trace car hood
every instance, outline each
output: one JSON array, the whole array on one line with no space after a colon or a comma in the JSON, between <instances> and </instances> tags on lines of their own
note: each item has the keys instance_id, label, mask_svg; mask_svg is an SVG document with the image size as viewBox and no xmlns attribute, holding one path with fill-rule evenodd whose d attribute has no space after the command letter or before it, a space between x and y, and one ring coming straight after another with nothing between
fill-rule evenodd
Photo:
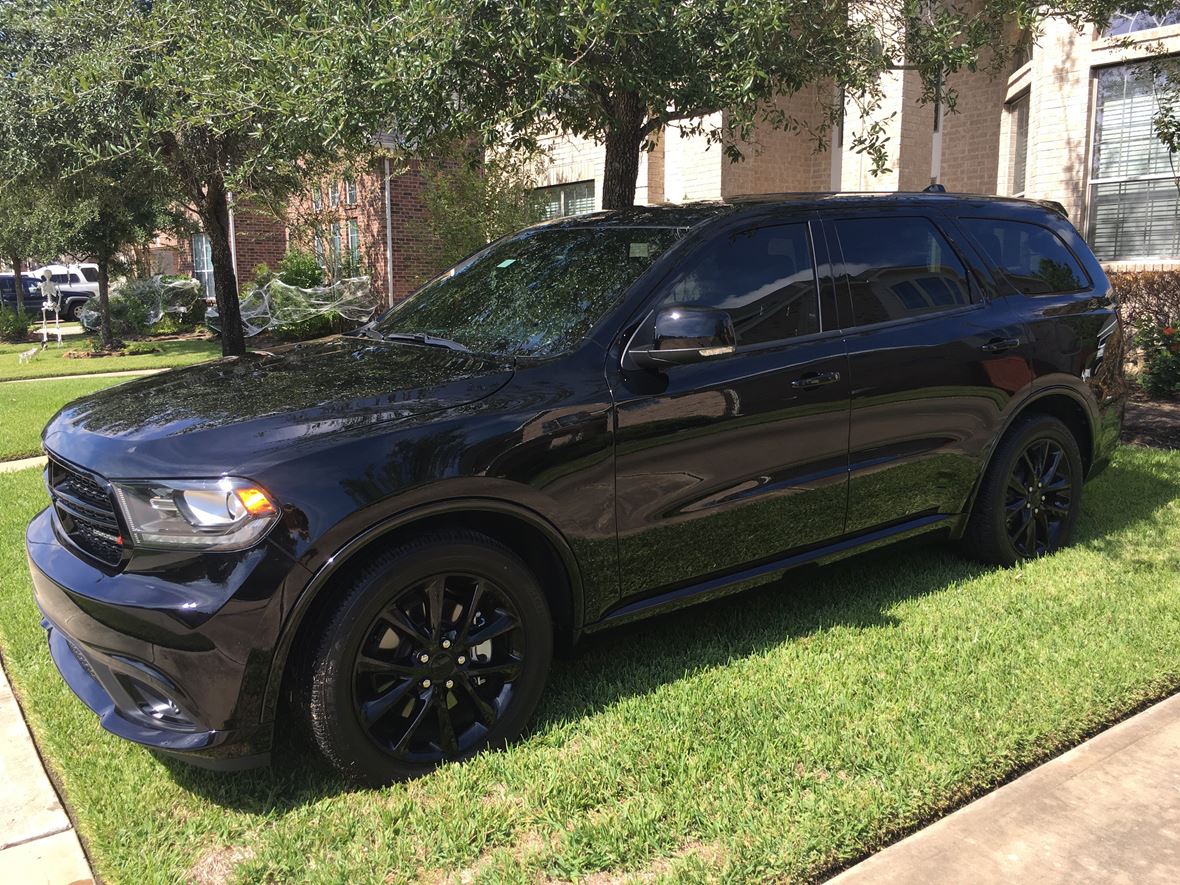
<instances>
[{"instance_id":1,"label":"car hood","mask_svg":"<svg viewBox=\"0 0 1180 885\"><path fill-rule=\"evenodd\" d=\"M66 405L50 422L42 438L47 451L108 477L212 475L272 462L298 449L384 424L478 401L501 389L513 375L511 360L412 344L343 336L283 347L272 352L225 358L120 384Z\"/></svg>"}]
</instances>

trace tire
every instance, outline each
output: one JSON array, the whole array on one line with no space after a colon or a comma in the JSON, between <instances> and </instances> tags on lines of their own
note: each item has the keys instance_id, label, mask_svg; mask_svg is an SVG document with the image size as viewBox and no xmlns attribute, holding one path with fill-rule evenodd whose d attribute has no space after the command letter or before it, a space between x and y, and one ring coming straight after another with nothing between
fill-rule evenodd
<instances>
[{"instance_id":1,"label":"tire","mask_svg":"<svg viewBox=\"0 0 1180 885\"><path fill-rule=\"evenodd\" d=\"M1080 510L1084 469L1078 443L1069 428L1055 417L1037 415L1021 419L1005 434L993 456L976 497L962 543L967 555L983 562L1009 566L1021 561L1049 554L1067 545Z\"/></svg>"},{"instance_id":2,"label":"tire","mask_svg":"<svg viewBox=\"0 0 1180 885\"><path fill-rule=\"evenodd\" d=\"M466 530L422 536L382 555L358 576L329 614L304 677L302 711L315 746L333 768L350 781L370 786L423 775L443 762L467 758L488 747L501 747L518 736L529 722L542 695L552 659L553 629L548 606L536 577L512 551L487 536Z\"/></svg>"}]
</instances>

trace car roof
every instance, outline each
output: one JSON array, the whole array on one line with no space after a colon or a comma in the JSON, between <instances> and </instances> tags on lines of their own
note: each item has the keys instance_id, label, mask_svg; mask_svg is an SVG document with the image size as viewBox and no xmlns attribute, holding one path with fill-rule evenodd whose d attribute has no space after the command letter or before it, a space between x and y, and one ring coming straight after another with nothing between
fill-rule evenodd
<instances>
[{"instance_id":1,"label":"car roof","mask_svg":"<svg viewBox=\"0 0 1180 885\"><path fill-rule=\"evenodd\" d=\"M721 216L779 208L801 211L835 208L882 208L886 207L943 208L957 206L992 212L1000 208L1018 214L1052 212L1066 218L1065 209L1058 203L992 195L927 192L800 192L733 196L725 200L646 206L617 210L605 210L581 215L569 216L542 223L546 227L693 227Z\"/></svg>"}]
</instances>

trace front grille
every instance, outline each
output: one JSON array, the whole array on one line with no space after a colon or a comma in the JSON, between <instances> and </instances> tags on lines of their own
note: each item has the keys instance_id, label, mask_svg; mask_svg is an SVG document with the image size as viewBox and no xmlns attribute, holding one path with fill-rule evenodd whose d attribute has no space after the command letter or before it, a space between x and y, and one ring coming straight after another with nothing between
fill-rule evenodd
<instances>
[{"instance_id":1,"label":"front grille","mask_svg":"<svg viewBox=\"0 0 1180 885\"><path fill-rule=\"evenodd\" d=\"M50 495L59 520L68 537L80 550L98 560L110 565L116 565L122 560L124 549L121 529L109 488L104 482L51 457L48 463L47 478Z\"/></svg>"}]
</instances>

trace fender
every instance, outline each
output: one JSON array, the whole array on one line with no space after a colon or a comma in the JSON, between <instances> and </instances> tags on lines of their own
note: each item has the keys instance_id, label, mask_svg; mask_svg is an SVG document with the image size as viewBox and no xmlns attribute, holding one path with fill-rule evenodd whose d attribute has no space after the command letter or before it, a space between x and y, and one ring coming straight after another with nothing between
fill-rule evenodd
<instances>
[{"instance_id":1,"label":"fender","mask_svg":"<svg viewBox=\"0 0 1180 885\"><path fill-rule=\"evenodd\" d=\"M1091 397L1086 395L1089 391L1080 380L1069 376L1047 376L1058 380L1052 380L1049 384L1028 389L1012 396L1002 415L1000 431L995 434L984 452L983 463L961 514L962 518L952 537L960 537L966 526L966 517L970 514L983 479L986 475L1000 440L1005 436L1017 419L1025 413L1030 405L1049 396L1065 395L1075 402L1086 415L1091 436L1091 446L1095 445L1098 438L1099 420L1096 406Z\"/></svg>"},{"instance_id":2,"label":"fender","mask_svg":"<svg viewBox=\"0 0 1180 885\"><path fill-rule=\"evenodd\" d=\"M360 551L370 543L409 524L432 517L456 513L489 512L513 516L520 519L542 533L556 550L569 577L573 620L572 631L575 637L581 633L584 614L583 586L580 569L573 552L565 538L551 522L530 508L501 499L474 497L460 497L409 507L376 523L352 538L339 548L311 575L286 616L271 662L262 707L262 722L273 721L279 702L288 655L308 610L332 577Z\"/></svg>"}]
</instances>

